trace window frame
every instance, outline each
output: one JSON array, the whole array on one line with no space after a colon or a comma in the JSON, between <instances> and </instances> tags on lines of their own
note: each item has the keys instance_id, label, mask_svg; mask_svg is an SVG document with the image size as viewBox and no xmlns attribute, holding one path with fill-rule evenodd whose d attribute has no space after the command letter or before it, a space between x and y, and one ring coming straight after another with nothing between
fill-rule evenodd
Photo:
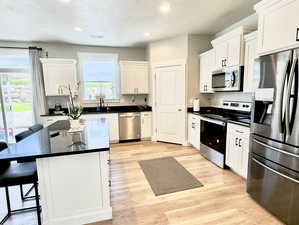
<instances>
[{"instance_id":1,"label":"window frame","mask_svg":"<svg viewBox=\"0 0 299 225\"><path fill-rule=\"evenodd\" d=\"M112 53L100 53L82 52L78 52L78 56L79 74L79 82L80 80L79 89L79 99L80 99L82 103L98 103L98 100L91 100L85 99L84 92L84 76L83 65L83 61L87 59L112 59L114 60L116 64L115 85L116 91L115 89L116 98L114 99L105 99L105 102L110 103L119 103L120 101L120 71L118 58L119 58L118 54Z\"/></svg>"}]
</instances>

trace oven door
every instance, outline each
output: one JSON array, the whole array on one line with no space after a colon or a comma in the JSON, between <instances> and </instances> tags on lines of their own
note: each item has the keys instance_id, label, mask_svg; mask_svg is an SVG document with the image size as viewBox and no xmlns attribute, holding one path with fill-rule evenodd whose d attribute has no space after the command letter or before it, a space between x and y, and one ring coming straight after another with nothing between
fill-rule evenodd
<instances>
[{"instance_id":1,"label":"oven door","mask_svg":"<svg viewBox=\"0 0 299 225\"><path fill-rule=\"evenodd\" d=\"M201 132L200 133L200 152L203 156L211 161L220 167L223 168L225 167L224 162L225 157L226 137L226 123L219 120L216 120L204 117L201 116L200 119L201 123L200 128Z\"/></svg>"},{"instance_id":2,"label":"oven door","mask_svg":"<svg viewBox=\"0 0 299 225\"><path fill-rule=\"evenodd\" d=\"M299 204L299 173L278 164L259 156L254 153L251 153L249 163L249 171L247 179L247 191L251 196L254 199L265 208L280 219L285 223L291 225L299 225L299 216L298 212Z\"/></svg>"},{"instance_id":3,"label":"oven door","mask_svg":"<svg viewBox=\"0 0 299 225\"><path fill-rule=\"evenodd\" d=\"M225 154L226 138L226 123L224 122L204 117L200 117L201 121L201 125L200 127L201 131L200 135L201 139L201 144L203 144L213 149L222 154Z\"/></svg>"}]
</instances>

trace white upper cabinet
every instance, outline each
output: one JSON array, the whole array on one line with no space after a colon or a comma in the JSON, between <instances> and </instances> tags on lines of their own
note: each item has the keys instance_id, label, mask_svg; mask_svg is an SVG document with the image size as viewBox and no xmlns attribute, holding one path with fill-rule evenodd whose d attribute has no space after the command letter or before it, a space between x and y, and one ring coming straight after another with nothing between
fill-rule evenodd
<instances>
[{"instance_id":1,"label":"white upper cabinet","mask_svg":"<svg viewBox=\"0 0 299 225\"><path fill-rule=\"evenodd\" d=\"M42 58L41 60L43 68L44 80L45 90L46 96L48 96L69 95L68 86L70 85L71 88L74 92L77 91L78 84L77 81L77 75L76 60L70 59L45 58Z\"/></svg>"},{"instance_id":2,"label":"white upper cabinet","mask_svg":"<svg viewBox=\"0 0 299 225\"><path fill-rule=\"evenodd\" d=\"M215 51L215 66L214 70L220 70L223 68L233 66L243 65L244 63L244 42L243 35L247 33L251 30L241 26L230 32L224 35L219 37L211 42Z\"/></svg>"},{"instance_id":3,"label":"white upper cabinet","mask_svg":"<svg viewBox=\"0 0 299 225\"><path fill-rule=\"evenodd\" d=\"M121 94L125 95L128 94L149 94L149 69L148 62L142 61L120 61L121 79Z\"/></svg>"},{"instance_id":4,"label":"white upper cabinet","mask_svg":"<svg viewBox=\"0 0 299 225\"><path fill-rule=\"evenodd\" d=\"M244 82L243 91L246 92L254 92L258 85L259 81L259 73L255 73L254 70L254 60L258 58L257 51L257 31L256 31L244 36L245 42L245 48L244 69Z\"/></svg>"},{"instance_id":5,"label":"white upper cabinet","mask_svg":"<svg viewBox=\"0 0 299 225\"><path fill-rule=\"evenodd\" d=\"M227 43L228 48L227 61L226 66L233 66L242 65L243 63L243 56L240 54L243 53L243 48L244 44L242 35L237 35L235 36L234 36L227 41L228 45Z\"/></svg>"},{"instance_id":6,"label":"white upper cabinet","mask_svg":"<svg viewBox=\"0 0 299 225\"><path fill-rule=\"evenodd\" d=\"M213 49L201 54L199 57L200 63L199 61L200 67L200 92L203 93L213 93L212 84L212 73L214 69L215 65L215 53L214 49Z\"/></svg>"},{"instance_id":7,"label":"white upper cabinet","mask_svg":"<svg viewBox=\"0 0 299 225\"><path fill-rule=\"evenodd\" d=\"M215 65L214 69L217 70L219 70L225 67L225 63L227 63L228 49L228 43L226 42L222 42L215 44L214 48L215 54Z\"/></svg>"},{"instance_id":8,"label":"white upper cabinet","mask_svg":"<svg viewBox=\"0 0 299 225\"><path fill-rule=\"evenodd\" d=\"M299 47L299 30L298 32L299 24L299 0L264 0L254 6L257 12L259 20L258 25L258 55L265 55L285 50Z\"/></svg>"}]
</instances>

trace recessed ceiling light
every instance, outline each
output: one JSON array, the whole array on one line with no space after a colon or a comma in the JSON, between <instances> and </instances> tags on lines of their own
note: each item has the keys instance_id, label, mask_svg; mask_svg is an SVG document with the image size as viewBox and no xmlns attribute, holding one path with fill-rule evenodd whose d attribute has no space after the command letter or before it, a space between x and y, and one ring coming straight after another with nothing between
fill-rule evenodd
<instances>
[{"instance_id":1,"label":"recessed ceiling light","mask_svg":"<svg viewBox=\"0 0 299 225\"><path fill-rule=\"evenodd\" d=\"M146 32L143 34L147 37L150 37L151 35L151 33L147 32Z\"/></svg>"},{"instance_id":2,"label":"recessed ceiling light","mask_svg":"<svg viewBox=\"0 0 299 225\"><path fill-rule=\"evenodd\" d=\"M92 38L94 38L101 39L105 37L102 35L95 35L93 34L89 36Z\"/></svg>"},{"instance_id":3,"label":"recessed ceiling light","mask_svg":"<svg viewBox=\"0 0 299 225\"><path fill-rule=\"evenodd\" d=\"M67 4L71 2L73 0L59 0L60 2L65 3Z\"/></svg>"},{"instance_id":4,"label":"recessed ceiling light","mask_svg":"<svg viewBox=\"0 0 299 225\"><path fill-rule=\"evenodd\" d=\"M159 8L162 13L166 13L170 12L171 8L171 6L170 2L166 1L165 1L161 3L160 8Z\"/></svg>"},{"instance_id":5,"label":"recessed ceiling light","mask_svg":"<svg viewBox=\"0 0 299 225\"><path fill-rule=\"evenodd\" d=\"M74 29L76 32L82 32L83 30L81 27L77 26L75 26Z\"/></svg>"}]
</instances>

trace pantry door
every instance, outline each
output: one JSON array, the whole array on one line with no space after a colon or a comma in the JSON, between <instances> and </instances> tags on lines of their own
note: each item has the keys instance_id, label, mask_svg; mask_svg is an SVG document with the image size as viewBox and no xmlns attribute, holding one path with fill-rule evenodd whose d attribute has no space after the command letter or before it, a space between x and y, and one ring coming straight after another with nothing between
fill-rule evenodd
<instances>
[{"instance_id":1,"label":"pantry door","mask_svg":"<svg viewBox=\"0 0 299 225\"><path fill-rule=\"evenodd\" d=\"M155 87L156 92L155 95L156 125L156 131L157 141L161 141L180 144L183 144L185 131L185 98L185 66L181 65L177 65L173 66L161 67L155 69L155 78L156 82Z\"/></svg>"}]
</instances>

